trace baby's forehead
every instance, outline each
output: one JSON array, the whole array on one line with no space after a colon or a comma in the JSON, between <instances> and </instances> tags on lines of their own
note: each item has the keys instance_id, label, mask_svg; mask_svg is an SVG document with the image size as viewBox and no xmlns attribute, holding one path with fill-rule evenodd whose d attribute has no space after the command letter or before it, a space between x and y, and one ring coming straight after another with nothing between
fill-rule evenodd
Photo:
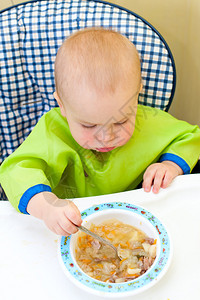
<instances>
[{"instance_id":1,"label":"baby's forehead","mask_svg":"<svg viewBox=\"0 0 200 300\"><path fill-rule=\"evenodd\" d=\"M98 124L115 123L123 121L124 119L134 115L136 112L137 106L137 102L138 90L136 94L132 89L127 90L123 89L119 90L114 94L97 95L92 93L89 91L80 91L80 93L77 91L75 98L73 97L69 100L66 106L66 110L75 118L77 122L84 123Z\"/></svg>"}]
</instances>

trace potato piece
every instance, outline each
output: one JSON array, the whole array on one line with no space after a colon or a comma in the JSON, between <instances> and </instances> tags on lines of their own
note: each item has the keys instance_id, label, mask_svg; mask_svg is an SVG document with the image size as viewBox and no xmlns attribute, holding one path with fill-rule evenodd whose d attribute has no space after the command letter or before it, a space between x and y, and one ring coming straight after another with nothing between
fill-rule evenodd
<instances>
[{"instance_id":1,"label":"potato piece","mask_svg":"<svg viewBox=\"0 0 200 300\"><path fill-rule=\"evenodd\" d=\"M122 259L129 258L130 256L130 250L128 249L119 249L118 252L119 257Z\"/></svg>"},{"instance_id":2,"label":"potato piece","mask_svg":"<svg viewBox=\"0 0 200 300\"><path fill-rule=\"evenodd\" d=\"M156 245L151 245L149 248L149 253L150 257L155 258L156 256Z\"/></svg>"},{"instance_id":3,"label":"potato piece","mask_svg":"<svg viewBox=\"0 0 200 300\"><path fill-rule=\"evenodd\" d=\"M117 278L116 280L115 278L115 283L121 283L125 281L125 279L123 278Z\"/></svg>"},{"instance_id":4,"label":"potato piece","mask_svg":"<svg viewBox=\"0 0 200 300\"><path fill-rule=\"evenodd\" d=\"M140 268L136 268L132 269L133 268L128 268L127 271L127 273L131 275L134 274L138 274L142 271L141 270Z\"/></svg>"},{"instance_id":5,"label":"potato piece","mask_svg":"<svg viewBox=\"0 0 200 300\"><path fill-rule=\"evenodd\" d=\"M95 276L94 275L94 272L86 272L86 276L87 275L91 277Z\"/></svg>"},{"instance_id":6,"label":"potato piece","mask_svg":"<svg viewBox=\"0 0 200 300\"><path fill-rule=\"evenodd\" d=\"M116 271L116 267L117 269L116 265L113 264L108 262L103 262L102 265L103 265L103 269L101 270L103 270L103 274L109 274L113 271Z\"/></svg>"},{"instance_id":7,"label":"potato piece","mask_svg":"<svg viewBox=\"0 0 200 300\"><path fill-rule=\"evenodd\" d=\"M149 249L151 245L148 243L144 243L146 242L142 243L143 249L144 247L145 252L149 252Z\"/></svg>"}]
</instances>

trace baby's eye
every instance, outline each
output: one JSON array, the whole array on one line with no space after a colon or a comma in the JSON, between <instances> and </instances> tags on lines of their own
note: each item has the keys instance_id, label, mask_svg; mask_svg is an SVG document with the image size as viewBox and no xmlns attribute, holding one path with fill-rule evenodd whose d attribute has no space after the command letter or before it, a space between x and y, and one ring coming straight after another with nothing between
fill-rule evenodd
<instances>
[{"instance_id":1,"label":"baby's eye","mask_svg":"<svg viewBox=\"0 0 200 300\"><path fill-rule=\"evenodd\" d=\"M120 125L124 124L129 120L127 119L125 120L124 121L115 123L115 125Z\"/></svg>"},{"instance_id":2,"label":"baby's eye","mask_svg":"<svg viewBox=\"0 0 200 300\"><path fill-rule=\"evenodd\" d=\"M92 128L96 127L95 123L94 125L89 125L81 124L82 127L87 128Z\"/></svg>"}]
</instances>

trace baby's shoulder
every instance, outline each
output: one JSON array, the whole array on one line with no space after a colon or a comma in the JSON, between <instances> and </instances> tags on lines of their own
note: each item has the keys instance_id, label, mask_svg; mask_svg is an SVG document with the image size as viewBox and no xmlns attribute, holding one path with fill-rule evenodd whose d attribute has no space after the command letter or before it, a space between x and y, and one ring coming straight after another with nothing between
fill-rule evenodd
<instances>
[{"instance_id":1,"label":"baby's shoulder","mask_svg":"<svg viewBox=\"0 0 200 300\"><path fill-rule=\"evenodd\" d=\"M142 105L138 105L137 109L136 120L136 121L141 122L147 123L151 122L156 124L157 123L163 121L163 122L168 121L174 120L176 119L169 114L169 113L153 107Z\"/></svg>"},{"instance_id":2,"label":"baby's shoulder","mask_svg":"<svg viewBox=\"0 0 200 300\"><path fill-rule=\"evenodd\" d=\"M59 107L54 107L56 108L53 108L47 112L42 116L40 120L44 122L49 124L50 123L60 123L64 122L65 123L67 122L66 117L65 119L62 115Z\"/></svg>"}]
</instances>

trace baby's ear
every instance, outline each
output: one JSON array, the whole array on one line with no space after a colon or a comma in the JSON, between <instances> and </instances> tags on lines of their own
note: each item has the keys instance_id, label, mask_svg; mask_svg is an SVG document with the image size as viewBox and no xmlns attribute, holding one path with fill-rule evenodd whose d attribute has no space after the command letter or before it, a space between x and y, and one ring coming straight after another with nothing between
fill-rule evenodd
<instances>
[{"instance_id":1,"label":"baby's ear","mask_svg":"<svg viewBox=\"0 0 200 300\"><path fill-rule=\"evenodd\" d=\"M60 107L62 105L62 103L56 91L53 93L53 95L57 102Z\"/></svg>"},{"instance_id":2,"label":"baby's ear","mask_svg":"<svg viewBox=\"0 0 200 300\"><path fill-rule=\"evenodd\" d=\"M143 83L141 82L139 93L141 93L141 92L143 88Z\"/></svg>"},{"instance_id":3,"label":"baby's ear","mask_svg":"<svg viewBox=\"0 0 200 300\"><path fill-rule=\"evenodd\" d=\"M60 99L56 91L53 93L53 95L57 102L60 108L61 113L63 117L66 117L64 107L61 100Z\"/></svg>"}]
</instances>

